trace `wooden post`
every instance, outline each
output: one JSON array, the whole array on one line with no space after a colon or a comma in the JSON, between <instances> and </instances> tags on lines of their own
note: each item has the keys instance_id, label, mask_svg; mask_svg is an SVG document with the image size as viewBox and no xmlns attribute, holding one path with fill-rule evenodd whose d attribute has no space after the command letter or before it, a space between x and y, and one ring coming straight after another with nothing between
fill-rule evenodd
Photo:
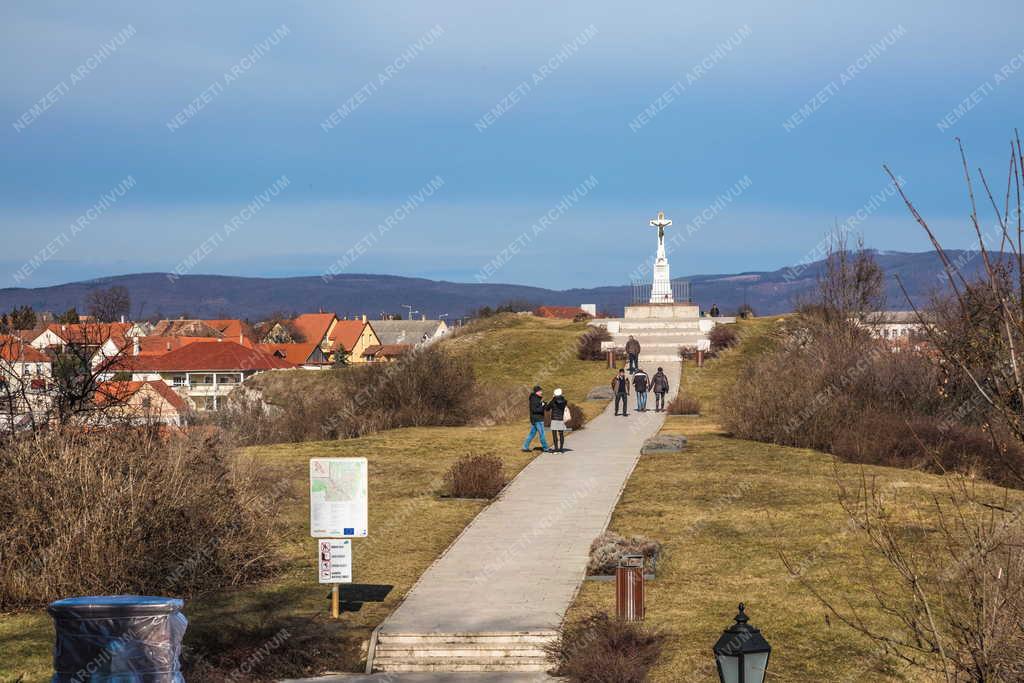
<instances>
[{"instance_id":1,"label":"wooden post","mask_svg":"<svg viewBox=\"0 0 1024 683\"><path fill-rule=\"evenodd\" d=\"M339 584L332 584L331 605L331 614L332 618L337 619L339 618L339 603L340 595Z\"/></svg>"}]
</instances>

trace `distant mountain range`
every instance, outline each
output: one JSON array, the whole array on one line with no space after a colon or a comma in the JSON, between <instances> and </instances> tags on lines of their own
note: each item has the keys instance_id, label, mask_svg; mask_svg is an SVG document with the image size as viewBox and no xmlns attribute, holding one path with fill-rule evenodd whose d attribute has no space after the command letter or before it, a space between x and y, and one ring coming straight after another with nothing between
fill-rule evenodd
<instances>
[{"instance_id":1,"label":"distant mountain range","mask_svg":"<svg viewBox=\"0 0 1024 683\"><path fill-rule=\"evenodd\" d=\"M318 276L275 278L261 278L208 275L187 275L174 279L163 273L141 273L77 282L48 287L0 289L0 312L28 303L37 311L61 312L75 306L83 313L89 290L121 284L131 293L133 317L143 317L262 318L274 312L331 311L341 316L367 314L372 320L384 312L405 313L405 303L434 319L445 312L452 320L485 305L494 306L511 300L524 301L534 305L576 305L593 302L600 309L620 316L632 293L628 284L584 289L554 290L520 285L460 283L386 275L341 274L326 281ZM823 260L773 271L689 276L693 299L705 310L715 303L727 314L746 302L760 315L791 311L796 301L812 289L823 266ZM875 252L877 260L886 273L888 308L905 309L908 305L894 278L898 275L916 303L926 303L930 294L944 285L942 266L936 253ZM968 276L982 268L980 255L969 251L949 251L949 255Z\"/></svg>"}]
</instances>

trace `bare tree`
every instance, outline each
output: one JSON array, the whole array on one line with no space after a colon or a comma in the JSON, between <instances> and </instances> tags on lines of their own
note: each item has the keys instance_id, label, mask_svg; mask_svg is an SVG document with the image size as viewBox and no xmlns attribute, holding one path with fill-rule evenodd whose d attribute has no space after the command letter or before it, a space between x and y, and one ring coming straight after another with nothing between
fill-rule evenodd
<instances>
[{"instance_id":1,"label":"bare tree","mask_svg":"<svg viewBox=\"0 0 1024 683\"><path fill-rule=\"evenodd\" d=\"M108 323L117 321L122 316L127 316L130 312L131 302L129 292L125 286L115 285L105 289L95 289L89 292L87 299L87 307L89 314L95 317L100 322Z\"/></svg>"},{"instance_id":2,"label":"bare tree","mask_svg":"<svg viewBox=\"0 0 1024 683\"><path fill-rule=\"evenodd\" d=\"M856 249L850 247L847 234L837 228L829 245L829 251L824 262L824 270L818 274L814 305L826 323L832 325L865 321L870 314L885 309L884 274L872 252L864 248L862 236L858 238Z\"/></svg>"},{"instance_id":3,"label":"bare tree","mask_svg":"<svg viewBox=\"0 0 1024 683\"><path fill-rule=\"evenodd\" d=\"M837 619L880 644L885 652L948 681L1013 682L1024 680L1024 511L1019 496L997 488L981 488L960 475L947 478L947 494L933 497L934 519L938 519L938 532L931 541L910 543L906 525L893 514L886 500L865 476L855 488L840 484L840 501L852 523L895 577L900 590L886 591L876 573L866 587L885 619L870 621L849 604L842 606L819 587L803 582ZM903 191L889 167L885 168L913 217L925 231L943 264L951 298L928 315L918 309L903 288L945 377L946 396L970 396L969 409L982 411L982 424L997 448L991 449L1016 488L1024 487L1024 476L1011 456L1024 441L1024 358L1024 229L1021 212L1024 159L1019 135L1011 143L1007 185L1001 202L997 201L982 170L976 172L995 217L996 239L989 238L979 219L972 176L962 144L960 151L970 209L970 224L984 268L979 276L969 279L945 251L934 232ZM950 384L962 387L960 392L948 392ZM784 556L792 572L795 566ZM994 251L988 243L999 242Z\"/></svg>"}]
</instances>

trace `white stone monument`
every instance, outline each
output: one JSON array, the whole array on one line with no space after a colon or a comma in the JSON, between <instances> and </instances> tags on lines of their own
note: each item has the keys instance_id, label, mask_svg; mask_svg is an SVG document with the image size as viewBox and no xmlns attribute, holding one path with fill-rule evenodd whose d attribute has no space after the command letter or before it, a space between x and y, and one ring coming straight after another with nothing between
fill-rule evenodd
<instances>
[{"instance_id":1,"label":"white stone monument","mask_svg":"<svg viewBox=\"0 0 1024 683\"><path fill-rule=\"evenodd\" d=\"M653 269L653 280L650 300L650 304L670 304L674 303L670 273L670 269L665 250L664 242L665 228L672 226L672 221L665 218L664 212L659 211L657 218L649 221L650 226L658 228L658 247Z\"/></svg>"},{"instance_id":2,"label":"white stone monument","mask_svg":"<svg viewBox=\"0 0 1024 683\"><path fill-rule=\"evenodd\" d=\"M669 265L665 248L665 229L673 224L659 211L657 218L649 220L649 226L658 228L658 246L654 263L650 297L648 301L626 305L624 318L598 319L591 321L591 325L605 327L612 336L612 340L602 342L602 349L621 349L632 335L641 345L640 361L643 368L645 363L678 362L680 348L709 350L709 341L701 326L701 320L698 306L688 300L676 302L674 298Z\"/></svg>"}]
</instances>

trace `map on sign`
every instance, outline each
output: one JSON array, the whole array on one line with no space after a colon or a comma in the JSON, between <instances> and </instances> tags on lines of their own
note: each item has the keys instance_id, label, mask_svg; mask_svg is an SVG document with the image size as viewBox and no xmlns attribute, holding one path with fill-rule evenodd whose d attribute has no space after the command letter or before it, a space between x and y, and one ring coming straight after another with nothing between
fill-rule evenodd
<instances>
[{"instance_id":1,"label":"map on sign","mask_svg":"<svg viewBox=\"0 0 1024 683\"><path fill-rule=\"evenodd\" d=\"M310 462L310 503L311 537L366 537L368 524L368 467L366 458L312 458Z\"/></svg>"}]
</instances>

